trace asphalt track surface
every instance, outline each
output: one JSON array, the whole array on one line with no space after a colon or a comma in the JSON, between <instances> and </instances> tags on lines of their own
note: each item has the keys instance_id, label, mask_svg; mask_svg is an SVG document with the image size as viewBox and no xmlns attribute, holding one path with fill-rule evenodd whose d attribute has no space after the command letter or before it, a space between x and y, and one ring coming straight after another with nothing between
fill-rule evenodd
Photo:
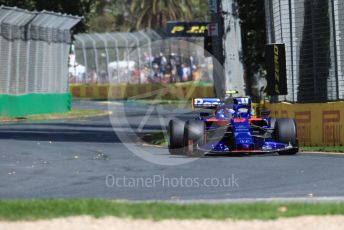
<instances>
[{"instance_id":1,"label":"asphalt track surface","mask_svg":"<svg viewBox=\"0 0 344 230\"><path fill-rule=\"evenodd\" d=\"M169 156L167 149L146 146L136 143L136 134L162 130L158 121L167 121L169 116L178 115L182 120L192 117L188 110L160 107L158 114L155 107L139 104L129 103L124 108L129 122L121 125L111 123L109 117L51 121L27 122L0 125L0 198L99 198L141 200L229 200L246 199L250 200L266 198L271 199L281 198L296 199L314 197L339 198L344 197L344 156L325 154L298 154L294 156L280 156L276 154L232 157L208 157L191 159L183 156ZM99 102L82 101L72 103L75 108L94 108L107 110L108 106ZM141 156L138 150L146 151L154 157L158 156L159 163L153 163ZM111 109L116 112L116 102Z\"/></svg>"}]
</instances>

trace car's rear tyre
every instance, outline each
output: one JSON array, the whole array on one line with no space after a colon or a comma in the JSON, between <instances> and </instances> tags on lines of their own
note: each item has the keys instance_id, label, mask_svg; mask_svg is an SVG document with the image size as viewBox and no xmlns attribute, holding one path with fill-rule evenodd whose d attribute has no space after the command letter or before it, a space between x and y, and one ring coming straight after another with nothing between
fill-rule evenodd
<instances>
[{"instance_id":1,"label":"car's rear tyre","mask_svg":"<svg viewBox=\"0 0 344 230\"><path fill-rule=\"evenodd\" d=\"M283 151L278 154L283 155L293 155L297 153L298 152L298 148L297 131L295 120L290 118L281 118L276 120L275 125L275 136L277 141L283 143L287 144L291 144L294 148L290 150L286 151Z\"/></svg>"},{"instance_id":2,"label":"car's rear tyre","mask_svg":"<svg viewBox=\"0 0 344 230\"><path fill-rule=\"evenodd\" d=\"M185 142L184 139L184 130L185 122L183 121L170 120L169 125L168 132L169 130L169 140L168 147L170 154L175 155L179 155L184 153Z\"/></svg>"},{"instance_id":3,"label":"car's rear tyre","mask_svg":"<svg viewBox=\"0 0 344 230\"><path fill-rule=\"evenodd\" d=\"M190 156L198 156L202 154L198 149L197 147L205 144L206 140L206 126L204 122L199 120L190 120L186 122L184 130L185 150L186 154Z\"/></svg>"}]
</instances>

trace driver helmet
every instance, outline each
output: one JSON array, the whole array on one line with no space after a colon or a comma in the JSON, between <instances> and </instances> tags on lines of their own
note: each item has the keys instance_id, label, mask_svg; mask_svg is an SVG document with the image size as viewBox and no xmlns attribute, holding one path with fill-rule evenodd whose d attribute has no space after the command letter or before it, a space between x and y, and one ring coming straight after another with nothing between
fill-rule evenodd
<instances>
[{"instance_id":1,"label":"driver helmet","mask_svg":"<svg viewBox=\"0 0 344 230\"><path fill-rule=\"evenodd\" d=\"M226 95L224 101L224 105L226 109L233 109L234 103L234 99L232 95Z\"/></svg>"}]
</instances>

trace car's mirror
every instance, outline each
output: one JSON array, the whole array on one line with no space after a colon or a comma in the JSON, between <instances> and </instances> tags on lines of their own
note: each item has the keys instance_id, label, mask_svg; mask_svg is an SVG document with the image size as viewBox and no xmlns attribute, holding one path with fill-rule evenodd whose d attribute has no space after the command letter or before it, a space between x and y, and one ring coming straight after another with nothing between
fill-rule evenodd
<instances>
[{"instance_id":1,"label":"car's mirror","mask_svg":"<svg viewBox=\"0 0 344 230\"><path fill-rule=\"evenodd\" d=\"M261 111L260 115L263 117L265 117L269 116L271 112L268 110L265 110Z\"/></svg>"}]
</instances>

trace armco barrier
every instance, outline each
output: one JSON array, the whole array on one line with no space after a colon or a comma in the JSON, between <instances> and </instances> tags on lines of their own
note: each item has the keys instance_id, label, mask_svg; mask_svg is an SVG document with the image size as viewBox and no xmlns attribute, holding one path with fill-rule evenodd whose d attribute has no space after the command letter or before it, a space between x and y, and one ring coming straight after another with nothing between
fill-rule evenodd
<instances>
[{"instance_id":1,"label":"armco barrier","mask_svg":"<svg viewBox=\"0 0 344 230\"><path fill-rule=\"evenodd\" d=\"M199 97L214 97L213 89L213 85L207 85L181 84L166 85L156 84L126 85L70 85L70 91L74 99L75 98L104 99L126 99L130 98L135 99L157 99L174 100L178 100L189 99Z\"/></svg>"},{"instance_id":2,"label":"armco barrier","mask_svg":"<svg viewBox=\"0 0 344 230\"><path fill-rule=\"evenodd\" d=\"M334 103L290 104L286 103L272 104L267 104L266 106L271 112L271 117L288 117L295 118L297 125L300 145L309 146L333 146L344 145L344 132L343 128L344 120L344 102L332 102Z\"/></svg>"}]
</instances>

